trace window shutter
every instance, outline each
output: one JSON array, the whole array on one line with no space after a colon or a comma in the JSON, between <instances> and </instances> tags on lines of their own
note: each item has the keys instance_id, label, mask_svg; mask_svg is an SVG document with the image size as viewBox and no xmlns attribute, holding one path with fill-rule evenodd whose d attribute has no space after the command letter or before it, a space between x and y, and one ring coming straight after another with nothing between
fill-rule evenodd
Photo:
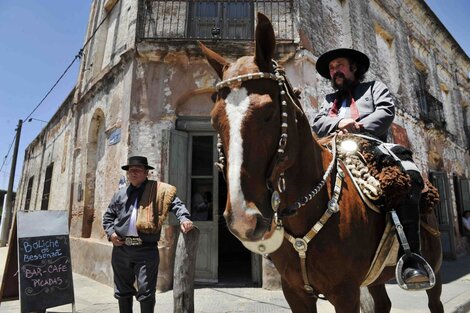
<instances>
[{"instance_id":1,"label":"window shutter","mask_svg":"<svg viewBox=\"0 0 470 313\"><path fill-rule=\"evenodd\" d=\"M169 148L168 169L168 183L174 185L177 189L177 195L186 205L188 200L187 192L188 170L188 133L175 130L169 130L169 143L168 150ZM170 213L169 218L170 224L178 224L177 219Z\"/></svg>"}]
</instances>

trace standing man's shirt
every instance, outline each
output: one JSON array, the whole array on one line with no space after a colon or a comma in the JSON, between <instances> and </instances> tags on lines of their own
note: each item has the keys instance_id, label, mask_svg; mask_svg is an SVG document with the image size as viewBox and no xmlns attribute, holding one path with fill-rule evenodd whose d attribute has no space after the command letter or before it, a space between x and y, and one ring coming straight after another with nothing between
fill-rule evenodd
<instances>
[{"instance_id":1,"label":"standing man's shirt","mask_svg":"<svg viewBox=\"0 0 470 313\"><path fill-rule=\"evenodd\" d=\"M386 85L379 81L373 81L358 84L351 93L351 97L339 104L337 98L337 93L328 94L325 98L321 106L317 115L315 116L312 128L315 133L320 137L325 137L335 132L340 121L345 118L352 118L364 125L362 131L373 135L386 142L387 131L391 125L395 114L395 108L393 99Z\"/></svg>"}]
</instances>

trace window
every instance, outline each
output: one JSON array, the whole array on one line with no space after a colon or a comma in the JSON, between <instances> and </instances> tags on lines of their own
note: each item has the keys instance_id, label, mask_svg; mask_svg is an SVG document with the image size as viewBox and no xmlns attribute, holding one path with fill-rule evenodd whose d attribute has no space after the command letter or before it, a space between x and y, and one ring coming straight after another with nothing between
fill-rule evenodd
<instances>
[{"instance_id":1,"label":"window","mask_svg":"<svg viewBox=\"0 0 470 313\"><path fill-rule=\"evenodd\" d=\"M46 172L45 176L43 193L41 205L41 210L48 210L49 200L50 196L51 184L53 168L53 163L52 163L46 168Z\"/></svg>"},{"instance_id":2,"label":"window","mask_svg":"<svg viewBox=\"0 0 470 313\"><path fill-rule=\"evenodd\" d=\"M253 2L218 2L203 1L199 2L189 2L189 14L188 33L190 38L203 38L226 39L253 39L254 28L253 13Z\"/></svg>"},{"instance_id":3,"label":"window","mask_svg":"<svg viewBox=\"0 0 470 313\"><path fill-rule=\"evenodd\" d=\"M392 93L397 93L400 85L399 68L396 52L396 46L394 38L392 34L383 27L377 23L375 23L376 41L378 49L377 50L378 56L381 61L381 66L383 70L383 78L389 87Z\"/></svg>"},{"instance_id":4,"label":"window","mask_svg":"<svg viewBox=\"0 0 470 313\"><path fill-rule=\"evenodd\" d=\"M455 232L453 222L454 220L450 194L447 175L445 172L434 172L434 171L429 174L429 181L438 189L439 195L439 201L435 208L436 217L437 217L439 225L440 237L442 246L443 256L447 258L455 258Z\"/></svg>"},{"instance_id":5,"label":"window","mask_svg":"<svg viewBox=\"0 0 470 313\"><path fill-rule=\"evenodd\" d=\"M418 87L416 91L417 99L419 107L420 118L424 120L425 123L432 123L436 127L445 130L446 126L443 109L443 103L436 98L428 92L427 81L427 75L425 71L417 69L417 73L418 83Z\"/></svg>"},{"instance_id":6,"label":"window","mask_svg":"<svg viewBox=\"0 0 470 313\"><path fill-rule=\"evenodd\" d=\"M295 39L294 12L293 0L218 0L214 1L200 0L141 0L139 4L139 11L137 19L138 41L149 39L156 40L189 40L200 39L205 40L209 39L231 41L254 40L255 12L260 12L269 17L273 25L274 31L278 40L291 42ZM342 16L349 16L347 11ZM350 29L349 26L343 29ZM344 8L348 8L347 4Z\"/></svg>"},{"instance_id":7,"label":"window","mask_svg":"<svg viewBox=\"0 0 470 313\"><path fill-rule=\"evenodd\" d=\"M426 95L425 93L427 89L426 83L427 79L427 75L423 72L418 70L417 72L418 84L417 94L419 107L421 112L426 113L424 112L428 112L428 108L426 99Z\"/></svg>"},{"instance_id":8,"label":"window","mask_svg":"<svg viewBox=\"0 0 470 313\"><path fill-rule=\"evenodd\" d=\"M32 190L33 183L34 179L34 176L31 176L28 181L26 197L25 202L24 210L27 211L30 209L31 200Z\"/></svg>"},{"instance_id":9,"label":"window","mask_svg":"<svg viewBox=\"0 0 470 313\"><path fill-rule=\"evenodd\" d=\"M445 173L437 172L433 172L431 176L433 180L432 182L438 190L439 194L439 201L436 207L436 213L438 220L439 224L445 224L445 225L450 223L449 216L448 212L450 211L448 199L447 185L446 181L446 177Z\"/></svg>"}]
</instances>

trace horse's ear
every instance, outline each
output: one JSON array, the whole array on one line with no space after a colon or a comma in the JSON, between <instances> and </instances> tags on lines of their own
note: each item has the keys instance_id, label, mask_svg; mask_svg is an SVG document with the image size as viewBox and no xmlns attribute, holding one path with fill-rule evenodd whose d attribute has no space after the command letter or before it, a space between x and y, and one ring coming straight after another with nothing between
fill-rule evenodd
<instances>
[{"instance_id":1,"label":"horse's ear","mask_svg":"<svg viewBox=\"0 0 470 313\"><path fill-rule=\"evenodd\" d=\"M228 62L221 56L212 50L207 47L199 41L198 42L198 43L201 49L209 63L214 69L220 78L222 79L223 72L224 66L228 64L230 62Z\"/></svg>"},{"instance_id":2,"label":"horse's ear","mask_svg":"<svg viewBox=\"0 0 470 313\"><path fill-rule=\"evenodd\" d=\"M273 28L271 23L269 19L263 14L258 12L257 17L256 35L255 36L256 40L255 41L256 50L255 61L258 66L261 69L265 71L271 71L270 65L274 55L275 47L275 36Z\"/></svg>"}]
</instances>

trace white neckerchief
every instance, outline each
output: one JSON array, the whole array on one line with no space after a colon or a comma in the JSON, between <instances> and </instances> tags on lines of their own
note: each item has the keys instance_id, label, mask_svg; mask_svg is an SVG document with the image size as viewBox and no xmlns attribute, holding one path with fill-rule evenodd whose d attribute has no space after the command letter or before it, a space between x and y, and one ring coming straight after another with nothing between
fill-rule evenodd
<instances>
[{"instance_id":1,"label":"white neckerchief","mask_svg":"<svg viewBox=\"0 0 470 313\"><path fill-rule=\"evenodd\" d=\"M343 118L347 117L346 116L347 111L349 111L347 106L347 102L346 99L344 99L341 104L341 107L339 108L338 117Z\"/></svg>"},{"instance_id":2,"label":"white neckerchief","mask_svg":"<svg viewBox=\"0 0 470 313\"><path fill-rule=\"evenodd\" d=\"M138 234L136 226L137 212L137 196L133 205L131 205L131 210L132 210L130 218L128 230L126 236L138 237Z\"/></svg>"}]
</instances>

